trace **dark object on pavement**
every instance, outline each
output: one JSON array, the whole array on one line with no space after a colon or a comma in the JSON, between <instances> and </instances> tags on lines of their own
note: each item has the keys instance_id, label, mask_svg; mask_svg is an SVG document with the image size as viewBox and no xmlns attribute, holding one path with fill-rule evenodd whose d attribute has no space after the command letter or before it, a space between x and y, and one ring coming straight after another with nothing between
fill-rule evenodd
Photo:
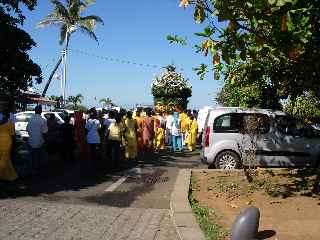
<instances>
[{"instance_id":1,"label":"dark object on pavement","mask_svg":"<svg viewBox=\"0 0 320 240\"><path fill-rule=\"evenodd\" d=\"M258 232L259 225L260 213L259 209L255 207L251 207L249 208L248 208L237 217L232 226L231 231L231 240L256 240L256 239Z\"/></svg>"}]
</instances>

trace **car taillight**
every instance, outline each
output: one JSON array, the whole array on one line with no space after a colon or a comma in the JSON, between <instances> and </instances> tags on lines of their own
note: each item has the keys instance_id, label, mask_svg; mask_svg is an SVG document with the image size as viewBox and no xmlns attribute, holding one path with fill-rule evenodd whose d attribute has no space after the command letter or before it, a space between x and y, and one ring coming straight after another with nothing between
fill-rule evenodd
<instances>
[{"instance_id":1,"label":"car taillight","mask_svg":"<svg viewBox=\"0 0 320 240\"><path fill-rule=\"evenodd\" d=\"M205 136L204 147L208 147L209 145L209 141L210 131L210 127L206 127L205 132Z\"/></svg>"}]
</instances>

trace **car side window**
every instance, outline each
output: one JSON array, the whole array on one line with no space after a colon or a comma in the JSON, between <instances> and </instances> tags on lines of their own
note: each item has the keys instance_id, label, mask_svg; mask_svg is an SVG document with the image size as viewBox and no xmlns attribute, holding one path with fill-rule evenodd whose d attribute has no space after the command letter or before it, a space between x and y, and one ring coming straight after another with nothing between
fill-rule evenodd
<instances>
[{"instance_id":1,"label":"car side window","mask_svg":"<svg viewBox=\"0 0 320 240\"><path fill-rule=\"evenodd\" d=\"M220 116L215 119L213 127L213 131L218 132L231 132L236 133L234 132L239 132L240 121L239 117L241 116L238 114L230 113L232 114L228 114L222 115Z\"/></svg>"}]
</instances>

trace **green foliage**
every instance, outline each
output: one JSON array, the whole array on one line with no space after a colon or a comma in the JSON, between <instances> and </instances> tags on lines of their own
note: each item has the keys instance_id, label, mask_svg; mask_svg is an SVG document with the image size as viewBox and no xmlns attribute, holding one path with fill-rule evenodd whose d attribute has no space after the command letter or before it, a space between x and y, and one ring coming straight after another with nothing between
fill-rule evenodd
<instances>
[{"instance_id":1,"label":"green foliage","mask_svg":"<svg viewBox=\"0 0 320 240\"><path fill-rule=\"evenodd\" d=\"M187 42L185 38L178 37L177 35L171 36L172 35L167 35L166 39L168 40L170 44L175 43L180 44L184 46L187 45Z\"/></svg>"},{"instance_id":2,"label":"green foliage","mask_svg":"<svg viewBox=\"0 0 320 240\"><path fill-rule=\"evenodd\" d=\"M98 101L104 106L102 107L107 107L114 106L114 105L111 99L109 98L103 98Z\"/></svg>"},{"instance_id":3,"label":"green foliage","mask_svg":"<svg viewBox=\"0 0 320 240\"><path fill-rule=\"evenodd\" d=\"M320 116L320 98L318 97L314 94L310 92L303 95L302 95L293 100L291 100L285 105L284 110L290 114L295 116L301 119L306 120L313 117Z\"/></svg>"},{"instance_id":4,"label":"green foliage","mask_svg":"<svg viewBox=\"0 0 320 240\"><path fill-rule=\"evenodd\" d=\"M62 2L58 1L60 0L50 1L54 6L54 10L43 20L38 23L38 27L44 27L52 25L60 26L60 45L74 32L78 30L86 34L94 40L98 41L97 37L94 32L95 26L99 23L103 24L103 20L99 16L93 15L86 16L82 16L82 12L90 5L96 1L89 1L71 0L67 1L65 6Z\"/></svg>"},{"instance_id":5,"label":"green foliage","mask_svg":"<svg viewBox=\"0 0 320 240\"><path fill-rule=\"evenodd\" d=\"M75 96L69 96L67 100L68 105L68 109L69 108L73 110L79 110L79 106L80 107L82 102L84 98L82 94L78 94Z\"/></svg>"},{"instance_id":6,"label":"green foliage","mask_svg":"<svg viewBox=\"0 0 320 240\"><path fill-rule=\"evenodd\" d=\"M320 64L318 60L320 56L320 5L318 0L303 1L291 0L248 0L244 2L240 0L227 1L223 0L192 0L184 2L183 6L192 6L196 17L195 21L204 25L204 31L195 35L200 37L200 44L196 44L196 51L201 52L206 56L212 57L216 79L223 75L226 83L235 87L239 86L234 95L240 95L243 99L239 102L246 105L253 100L259 104L264 102L263 96L266 91L273 92L271 106L280 106L278 100L301 95L307 91L312 91L320 95L320 86L319 82L320 72ZM204 77L203 71L195 68L200 78ZM244 89L249 91L244 94L240 94ZM250 93L253 89L254 93Z\"/></svg>"},{"instance_id":7,"label":"green foliage","mask_svg":"<svg viewBox=\"0 0 320 240\"><path fill-rule=\"evenodd\" d=\"M52 95L47 98L50 100L56 101L55 109L56 108L60 108L61 106L60 105L62 104L60 104L62 101L62 97L53 95Z\"/></svg>"},{"instance_id":8,"label":"green foliage","mask_svg":"<svg viewBox=\"0 0 320 240\"><path fill-rule=\"evenodd\" d=\"M188 102L188 98L192 96L192 89L191 87L181 74L176 72L174 66L168 66L166 71L162 73L162 75L156 77L152 85L152 92L155 101L155 105L167 105L180 107L186 110Z\"/></svg>"},{"instance_id":9,"label":"green foliage","mask_svg":"<svg viewBox=\"0 0 320 240\"><path fill-rule=\"evenodd\" d=\"M42 75L40 67L30 59L27 52L37 45L31 38L30 35L19 27L23 22L25 18L22 14L19 4L23 3L29 10L33 10L36 4L36 0L24 1L5 0L0 2L0 27L1 31L0 38L2 44L0 52L0 93L7 93L12 96L16 94L21 90L26 90L33 85L34 81L37 83L41 83L42 79Z\"/></svg>"},{"instance_id":10,"label":"green foliage","mask_svg":"<svg viewBox=\"0 0 320 240\"><path fill-rule=\"evenodd\" d=\"M198 67L193 68L193 70L197 72L195 73L199 76L200 80L203 80L205 76L208 72L207 67L208 69L208 66L204 64L202 64Z\"/></svg>"}]
</instances>

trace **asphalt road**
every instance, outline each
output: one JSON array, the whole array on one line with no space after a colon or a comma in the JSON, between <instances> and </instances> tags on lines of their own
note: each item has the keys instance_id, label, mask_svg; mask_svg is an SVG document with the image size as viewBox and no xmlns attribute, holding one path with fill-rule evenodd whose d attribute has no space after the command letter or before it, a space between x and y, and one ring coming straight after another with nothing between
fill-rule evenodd
<instances>
[{"instance_id":1,"label":"asphalt road","mask_svg":"<svg viewBox=\"0 0 320 240\"><path fill-rule=\"evenodd\" d=\"M180 168L206 168L201 164L198 152L171 153L167 152L143 156L138 163L126 163L121 171L114 173L110 173L100 168L91 167L87 162L77 161L75 163L54 165L36 177L21 180L13 184L1 185L0 196L0 239L116 239L177 239L169 214L169 204L171 192Z\"/></svg>"}]
</instances>

